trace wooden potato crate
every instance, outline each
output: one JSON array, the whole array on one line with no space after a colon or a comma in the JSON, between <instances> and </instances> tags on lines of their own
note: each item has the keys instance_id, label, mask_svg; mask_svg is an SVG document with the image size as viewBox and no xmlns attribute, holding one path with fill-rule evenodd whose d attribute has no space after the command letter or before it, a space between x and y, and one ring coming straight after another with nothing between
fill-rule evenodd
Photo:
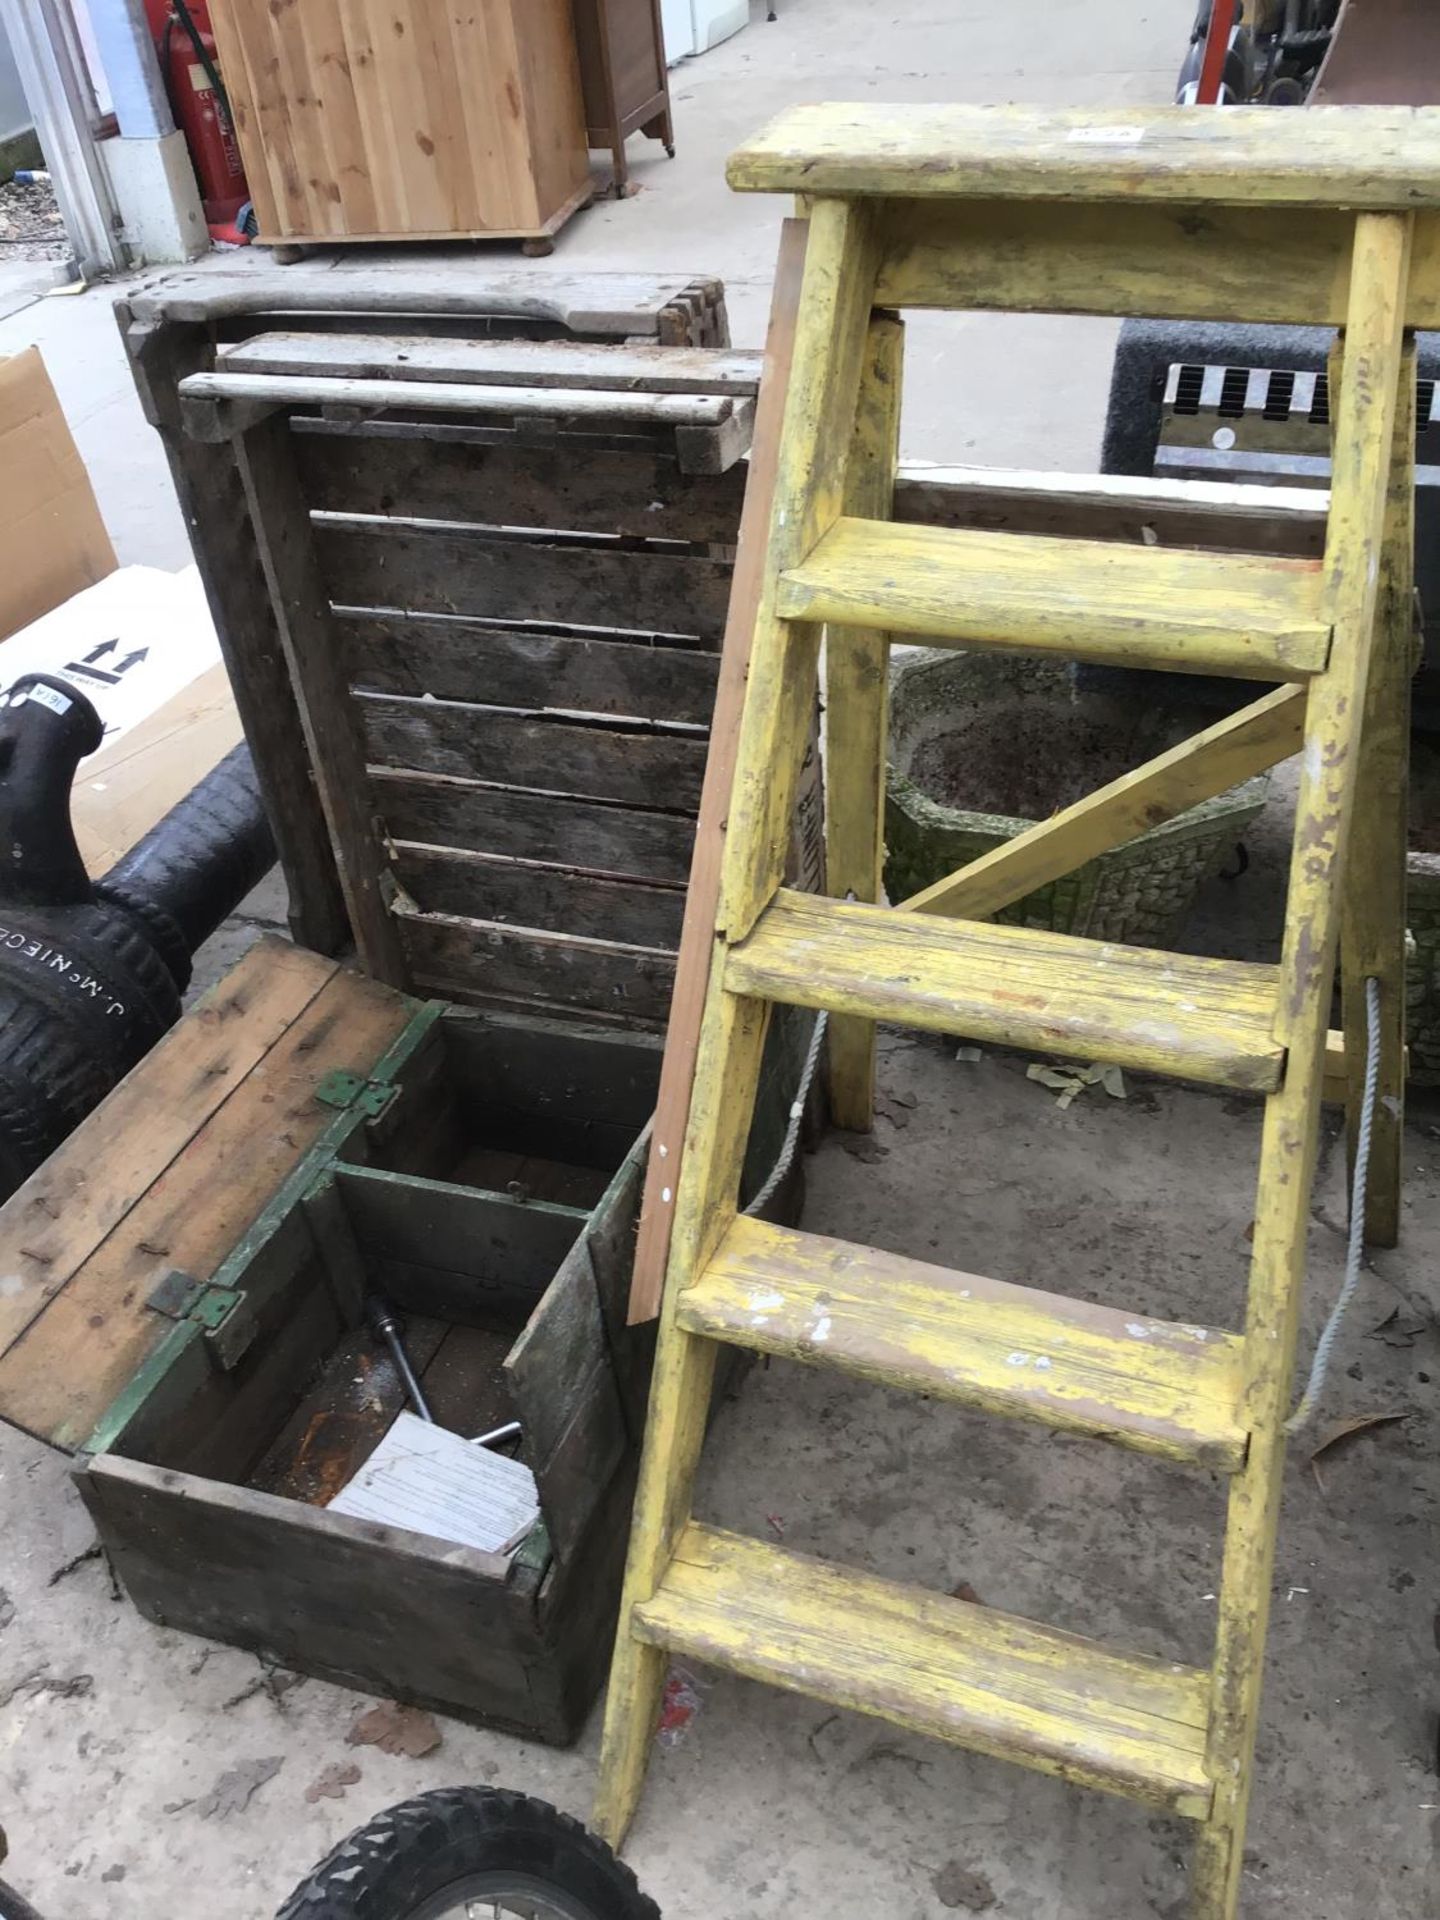
<instances>
[{"instance_id":1,"label":"wooden potato crate","mask_svg":"<svg viewBox=\"0 0 1440 1920\"><path fill-rule=\"evenodd\" d=\"M193 437L181 421L180 385L192 375L214 371L227 351L267 331L403 334L407 337L724 348L729 341L723 286L716 280L657 275L476 274L451 262L384 272L345 263L326 271L172 272L141 283L116 304L116 314L146 418L160 433L209 600L233 690L276 838L289 895L291 930L298 941L323 953L338 953L350 945L351 932L331 839L234 446ZM540 451L512 432L511 443L490 455L496 504L528 524L565 523L565 507L526 482ZM612 476L605 469L610 443L598 432L557 441L544 471L565 478L574 470L594 516ZM475 443L473 428L435 418L397 437L395 420L357 423L357 436L394 438L397 461L410 441L410 468L422 476L448 436L454 449ZM726 499L717 530L734 542L744 471L737 461L718 484ZM645 466L631 461L630 527ZM679 462L661 450L658 471L674 478ZM600 519L600 531L622 538L622 521ZM507 474L520 499L505 500ZM644 554L630 564L644 573Z\"/></svg>"}]
</instances>

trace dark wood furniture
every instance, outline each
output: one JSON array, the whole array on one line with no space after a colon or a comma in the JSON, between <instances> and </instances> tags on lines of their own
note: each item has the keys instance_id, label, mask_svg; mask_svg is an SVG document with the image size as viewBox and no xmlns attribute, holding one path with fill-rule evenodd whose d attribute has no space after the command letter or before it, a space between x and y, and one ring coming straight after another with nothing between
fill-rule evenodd
<instances>
[{"instance_id":1,"label":"dark wood furniture","mask_svg":"<svg viewBox=\"0 0 1440 1920\"><path fill-rule=\"evenodd\" d=\"M624 197L628 190L627 139L636 131L662 143L670 158L675 152L674 127L659 0L572 0L588 141L591 148L610 150L615 197Z\"/></svg>"}]
</instances>

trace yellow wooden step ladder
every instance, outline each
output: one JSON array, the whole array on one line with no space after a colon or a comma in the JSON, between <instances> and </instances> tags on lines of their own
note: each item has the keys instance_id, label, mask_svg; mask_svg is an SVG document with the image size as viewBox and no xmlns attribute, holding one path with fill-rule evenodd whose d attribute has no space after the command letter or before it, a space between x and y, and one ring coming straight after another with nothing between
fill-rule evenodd
<instances>
[{"instance_id":1,"label":"yellow wooden step ladder","mask_svg":"<svg viewBox=\"0 0 1440 1920\"><path fill-rule=\"evenodd\" d=\"M1364 1048L1364 981L1379 979L1383 1019L1371 1234L1393 1242L1399 1177L1407 680L1413 664L1411 570L1415 327L1440 325L1440 112L1341 109L1052 114L1012 109L810 107L790 112L730 161L735 188L801 194L810 219L802 293L726 839L717 934L679 1178L651 1407L606 1719L596 1824L618 1844L637 1806L669 1656L678 1653L1187 1816L1197 1824L1194 1913L1205 1920L1236 1914L1321 1095L1338 1077L1353 1109ZM870 1125L876 1019L1255 1092L1266 1097L1246 1324L1240 1332L1171 1324L762 1223L737 1213L737 1192L769 1007L777 1001L829 1012L832 1107L842 1125ZM963 1602L707 1528L690 1511L717 1353L726 1344L784 1355L1226 1473L1231 1485L1214 1663L1204 1671L1139 1657ZM905 308L980 309L1336 324L1333 484L1323 560L891 524ZM888 636L1251 678L1279 689L895 909L879 901ZM1151 952L989 922L1028 890L1300 748L1304 754L1282 955L1276 967ZM827 636L828 898L783 888L787 841L824 632ZM1327 1033L1337 947L1343 948L1345 1038Z\"/></svg>"}]
</instances>

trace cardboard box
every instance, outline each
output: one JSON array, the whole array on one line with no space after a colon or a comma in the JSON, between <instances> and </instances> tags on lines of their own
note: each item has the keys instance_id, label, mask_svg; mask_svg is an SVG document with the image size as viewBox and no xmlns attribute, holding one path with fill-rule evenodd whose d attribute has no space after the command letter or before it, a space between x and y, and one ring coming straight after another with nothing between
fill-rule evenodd
<instances>
[{"instance_id":1,"label":"cardboard box","mask_svg":"<svg viewBox=\"0 0 1440 1920\"><path fill-rule=\"evenodd\" d=\"M120 569L94 494L38 348L0 360L0 642L0 689L27 671L58 672L72 679L100 709L107 736L98 752L80 764L73 790L72 817L82 855L91 874L99 877L202 778L242 736L209 611L193 567L176 576L148 568ZM87 675L86 660L100 647L97 670ZM123 663L136 669L118 676L111 669Z\"/></svg>"},{"instance_id":2,"label":"cardboard box","mask_svg":"<svg viewBox=\"0 0 1440 1920\"><path fill-rule=\"evenodd\" d=\"M242 736L208 604L194 565L178 573L141 566L115 568L104 580L67 599L0 645L0 686L7 686L27 672L41 672L67 680L95 706L105 728L100 750L80 763L72 790L72 820L87 869L98 877L193 787Z\"/></svg>"},{"instance_id":3,"label":"cardboard box","mask_svg":"<svg viewBox=\"0 0 1440 1920\"><path fill-rule=\"evenodd\" d=\"M78 592L114 572L117 560L90 483L38 349L0 360L0 640L7 637Z\"/></svg>"}]
</instances>

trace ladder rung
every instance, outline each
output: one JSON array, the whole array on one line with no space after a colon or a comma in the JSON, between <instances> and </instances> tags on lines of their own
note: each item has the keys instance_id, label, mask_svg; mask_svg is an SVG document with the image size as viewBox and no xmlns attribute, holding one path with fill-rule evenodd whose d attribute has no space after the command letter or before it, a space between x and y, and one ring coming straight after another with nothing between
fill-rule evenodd
<instances>
[{"instance_id":1,"label":"ladder rung","mask_svg":"<svg viewBox=\"0 0 1440 1920\"><path fill-rule=\"evenodd\" d=\"M1120 543L840 519L802 563L781 576L778 605L782 617L925 636L973 647L1032 650L1129 666L1289 681L1324 669L1331 633L1320 612L1322 576L1318 560L1129 545Z\"/></svg>"},{"instance_id":2,"label":"ladder rung","mask_svg":"<svg viewBox=\"0 0 1440 1920\"><path fill-rule=\"evenodd\" d=\"M1273 1091L1282 1078L1284 1050L1273 1036L1277 974L1271 966L1158 952L991 923L956 921L780 890L747 939L727 951L724 985L735 993L891 1022L1079 1060L1112 1063L1230 1088Z\"/></svg>"},{"instance_id":3,"label":"ladder rung","mask_svg":"<svg viewBox=\"0 0 1440 1920\"><path fill-rule=\"evenodd\" d=\"M771 1225L739 1217L704 1272L676 1298L677 1321L685 1330L732 1344L822 1365L1056 1428L1102 1435L1116 1443L1217 1469L1235 1470L1243 1463L1247 1433L1240 1419L1242 1338L1213 1329L1175 1324L1021 1286L958 1272L864 1246Z\"/></svg>"},{"instance_id":4,"label":"ladder rung","mask_svg":"<svg viewBox=\"0 0 1440 1920\"><path fill-rule=\"evenodd\" d=\"M1212 1789L1203 1765L1210 1676L1193 1668L1132 1656L974 1604L844 1569L690 1523L656 1594L631 1612L632 1631L642 1640L842 1708L865 1712L932 1736L1203 1821L1211 1809Z\"/></svg>"}]
</instances>

